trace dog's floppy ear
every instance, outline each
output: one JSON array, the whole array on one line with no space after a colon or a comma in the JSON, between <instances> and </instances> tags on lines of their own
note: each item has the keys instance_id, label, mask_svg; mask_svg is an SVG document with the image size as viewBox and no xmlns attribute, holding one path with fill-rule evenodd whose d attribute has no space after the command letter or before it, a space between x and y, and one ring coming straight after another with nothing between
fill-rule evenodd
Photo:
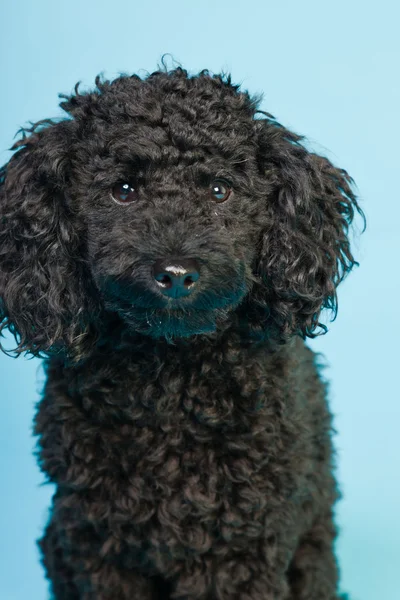
<instances>
[{"instance_id":1,"label":"dog's floppy ear","mask_svg":"<svg viewBox=\"0 0 400 600\"><path fill-rule=\"evenodd\" d=\"M8 163L0 169L0 333L7 327L14 336L17 343L16 353L28 352L35 356L45 356L68 346L76 356L82 355L87 323L86 318L88 295L85 289L85 279L79 246L82 237L74 222L74 215L68 208L64 193L68 185L68 143L72 122L67 120L59 122L44 119L23 131L23 138L16 142L11 149L16 151Z\"/></svg>"},{"instance_id":2,"label":"dog's floppy ear","mask_svg":"<svg viewBox=\"0 0 400 600\"><path fill-rule=\"evenodd\" d=\"M261 281L254 291L258 314L264 314L265 325L273 323L284 339L296 332L304 337L315 337L328 329L318 321L322 308L328 308L333 311L333 321L337 313L337 301L336 288L357 263L352 254L348 234L356 211L363 217L365 230L365 218L353 190L353 180L345 170L335 167L328 159L308 151L301 142L303 138L283 127L269 113L264 113L268 118L255 120L258 158L259 167L265 179L266 198L268 217L261 245L257 269ZM319 325L321 329L318 334L313 333Z\"/></svg>"}]
</instances>

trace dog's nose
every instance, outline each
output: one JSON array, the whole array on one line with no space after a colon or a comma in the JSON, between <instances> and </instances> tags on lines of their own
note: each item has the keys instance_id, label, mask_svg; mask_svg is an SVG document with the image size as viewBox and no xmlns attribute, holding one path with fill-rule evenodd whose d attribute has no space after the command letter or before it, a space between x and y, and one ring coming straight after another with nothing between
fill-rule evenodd
<instances>
[{"instance_id":1,"label":"dog's nose","mask_svg":"<svg viewBox=\"0 0 400 600\"><path fill-rule=\"evenodd\" d=\"M153 276L160 291L166 296L174 298L179 298L190 295L195 287L200 276L199 271L199 265L195 259L186 259L173 258L175 259L157 260L153 266Z\"/></svg>"}]
</instances>

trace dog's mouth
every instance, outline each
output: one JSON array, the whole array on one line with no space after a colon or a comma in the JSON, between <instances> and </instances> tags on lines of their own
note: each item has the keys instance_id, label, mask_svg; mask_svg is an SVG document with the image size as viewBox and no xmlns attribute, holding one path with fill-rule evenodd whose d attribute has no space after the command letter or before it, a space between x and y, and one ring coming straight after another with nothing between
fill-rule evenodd
<instances>
[{"instance_id":1,"label":"dog's mouth","mask_svg":"<svg viewBox=\"0 0 400 600\"><path fill-rule=\"evenodd\" d=\"M125 311L120 314L126 323L136 331L155 338L165 337L168 338L176 338L187 337L198 334L202 334L215 331L217 327L217 322L221 320L225 320L228 312L219 310L219 316L212 311L200 310L166 309L146 309L138 307L132 307L130 311Z\"/></svg>"},{"instance_id":2,"label":"dog's mouth","mask_svg":"<svg viewBox=\"0 0 400 600\"><path fill-rule=\"evenodd\" d=\"M252 283L244 264L240 261L235 269L227 270L227 275L207 279L207 274L202 280L201 286L189 295L180 298L168 297L161 293L156 286L152 286L147 273L140 277L140 272L135 278L110 275L97 275L96 282L106 311L117 313L127 327L133 331L155 338L164 337L168 339L185 337L213 332L221 328L225 329L231 315L247 294Z\"/></svg>"},{"instance_id":3,"label":"dog's mouth","mask_svg":"<svg viewBox=\"0 0 400 600\"><path fill-rule=\"evenodd\" d=\"M196 298L168 299L161 299L150 292L141 290L140 293L130 295L130 297L112 294L103 291L103 301L105 309L117 313L130 329L148 336L156 338L164 337L168 339L187 337L194 335L214 332L228 320L232 312L240 303L247 293L247 288L244 282L233 289L219 289L218 293L205 293L197 295Z\"/></svg>"},{"instance_id":4,"label":"dog's mouth","mask_svg":"<svg viewBox=\"0 0 400 600\"><path fill-rule=\"evenodd\" d=\"M240 303L245 294L243 293L230 298L229 302L212 307L197 307L190 304L184 306L180 303L169 303L167 307L160 308L144 307L135 305L118 307L117 312L127 325L137 332L156 338L164 337L168 339L187 337L194 335L214 332L228 320L231 313Z\"/></svg>"}]
</instances>

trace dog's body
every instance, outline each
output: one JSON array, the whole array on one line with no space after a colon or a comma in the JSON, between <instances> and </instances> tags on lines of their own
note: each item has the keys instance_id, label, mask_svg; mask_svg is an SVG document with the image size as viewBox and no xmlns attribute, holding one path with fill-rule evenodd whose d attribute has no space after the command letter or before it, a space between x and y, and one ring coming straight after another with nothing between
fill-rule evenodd
<instances>
[{"instance_id":1,"label":"dog's body","mask_svg":"<svg viewBox=\"0 0 400 600\"><path fill-rule=\"evenodd\" d=\"M322 307L336 308L336 286L355 263L345 234L358 206L345 172L301 146L299 137L277 124L269 114L263 121L255 119L257 102L221 78L204 72L191 79L179 68L175 72L153 74L144 82L135 76L97 85L99 93L72 96L62 105L74 118L41 128L34 126L2 173L0 195L3 228L0 232L0 284L3 324L16 334L21 351L46 357L47 381L35 422L40 466L57 488L50 522L40 545L55 600L121 600L169 598L184 600L336 600L338 573L334 552L333 505L340 496L335 482L331 419L321 367L303 340L315 330Z\"/></svg>"},{"instance_id":2,"label":"dog's body","mask_svg":"<svg viewBox=\"0 0 400 600\"><path fill-rule=\"evenodd\" d=\"M330 419L321 382L316 373L313 355L299 338L271 354L265 346L246 346L233 334L213 344L188 344L176 347L148 343L132 353L107 348L93 357L83 369L66 369L55 363L49 366L47 389L36 419L36 433L40 434L42 469L60 486L54 501L53 517L42 543L48 573L56 585L56 598L79 598L71 581L80 582L81 594L91 584L94 598L153 598L154 574L172 582L178 598L333 598L337 575L332 545L336 533L332 521L332 505L338 495L331 471Z\"/></svg>"}]
</instances>

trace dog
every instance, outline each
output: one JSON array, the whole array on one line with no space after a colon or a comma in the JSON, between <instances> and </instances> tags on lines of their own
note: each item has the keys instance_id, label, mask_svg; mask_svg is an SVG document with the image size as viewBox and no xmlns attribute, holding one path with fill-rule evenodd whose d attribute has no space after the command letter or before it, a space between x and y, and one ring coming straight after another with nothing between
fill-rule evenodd
<instances>
[{"instance_id":1,"label":"dog","mask_svg":"<svg viewBox=\"0 0 400 600\"><path fill-rule=\"evenodd\" d=\"M0 170L0 331L9 330L18 342L13 355L27 354L44 359L46 380L35 418L38 461L47 481L56 485L49 522L39 545L53 600L122 600L166 598L181 600L337 600L339 573L333 545L338 533L332 509L341 495L335 476L334 431L321 359L304 342L328 331L318 319L325 308L337 313L337 287L357 263L350 248L349 229L357 213L366 221L349 174L326 158L308 150L303 137L286 128L259 107L262 97L240 89L228 74L216 75L205 69L193 76L180 67L152 72L145 77L124 74L109 82L98 76L91 91L60 95L66 117L42 120L22 130L9 162Z\"/></svg>"}]
</instances>

